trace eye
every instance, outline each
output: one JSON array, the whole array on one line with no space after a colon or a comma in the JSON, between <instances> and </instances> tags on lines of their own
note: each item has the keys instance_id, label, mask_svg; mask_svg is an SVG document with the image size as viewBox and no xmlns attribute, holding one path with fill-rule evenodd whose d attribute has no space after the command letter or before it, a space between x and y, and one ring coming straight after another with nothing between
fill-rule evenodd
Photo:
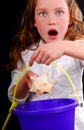
<instances>
[{"instance_id":1,"label":"eye","mask_svg":"<svg viewBox=\"0 0 84 130\"><path fill-rule=\"evenodd\" d=\"M46 12L42 12L41 11L40 16L44 16L44 17L48 14Z\"/></svg>"},{"instance_id":2,"label":"eye","mask_svg":"<svg viewBox=\"0 0 84 130\"><path fill-rule=\"evenodd\" d=\"M64 14L64 12L62 11L57 11L56 14L58 16L60 16Z\"/></svg>"}]
</instances>

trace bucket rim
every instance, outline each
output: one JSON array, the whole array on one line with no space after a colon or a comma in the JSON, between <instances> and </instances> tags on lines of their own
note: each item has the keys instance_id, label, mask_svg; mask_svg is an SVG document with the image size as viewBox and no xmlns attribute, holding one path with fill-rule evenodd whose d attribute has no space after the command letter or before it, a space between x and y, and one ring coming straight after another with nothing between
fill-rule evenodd
<instances>
[{"instance_id":1,"label":"bucket rim","mask_svg":"<svg viewBox=\"0 0 84 130\"><path fill-rule=\"evenodd\" d=\"M78 106L78 101L76 99L68 98L52 98L54 99L49 99L39 100L28 102L21 104L20 104L15 108L12 110L12 113L18 115L24 115L28 116L41 115L46 114L59 113L71 110L72 110L76 109L74 108ZM51 101L51 102L56 100L61 100L59 101L63 100L67 101L66 100L72 101L72 103L64 106L51 108L43 109L42 111L42 109L38 111L32 111L34 110L30 111L26 111L28 110L24 111L22 108L29 104L31 104L41 102L45 102L46 104L46 101ZM20 110L21 109L23 110Z\"/></svg>"}]
</instances>

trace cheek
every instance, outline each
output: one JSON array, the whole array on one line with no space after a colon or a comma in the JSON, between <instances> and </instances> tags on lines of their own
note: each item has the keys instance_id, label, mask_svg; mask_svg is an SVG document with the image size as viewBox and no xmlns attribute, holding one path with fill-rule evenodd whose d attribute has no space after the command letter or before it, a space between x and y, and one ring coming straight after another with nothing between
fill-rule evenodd
<instances>
[{"instance_id":1,"label":"cheek","mask_svg":"<svg viewBox=\"0 0 84 130\"><path fill-rule=\"evenodd\" d=\"M59 28L64 31L67 31L69 23L69 21L64 19L61 19L59 23ZM62 21L62 22L61 23L61 21Z\"/></svg>"},{"instance_id":2,"label":"cheek","mask_svg":"<svg viewBox=\"0 0 84 130\"><path fill-rule=\"evenodd\" d=\"M44 24L44 20L40 20L39 18L36 18L34 25L34 26L38 28L39 26L43 26Z\"/></svg>"},{"instance_id":3,"label":"cheek","mask_svg":"<svg viewBox=\"0 0 84 130\"><path fill-rule=\"evenodd\" d=\"M41 26L40 25L37 29L40 35L43 36L45 33L45 29Z\"/></svg>"},{"instance_id":4,"label":"cheek","mask_svg":"<svg viewBox=\"0 0 84 130\"><path fill-rule=\"evenodd\" d=\"M42 25L42 23L38 21L36 22L35 22L34 26L38 28Z\"/></svg>"},{"instance_id":5,"label":"cheek","mask_svg":"<svg viewBox=\"0 0 84 130\"><path fill-rule=\"evenodd\" d=\"M39 33L43 33L45 29L45 26L43 25L45 25L43 21L37 20L39 21L36 21L34 25L37 29Z\"/></svg>"}]
</instances>

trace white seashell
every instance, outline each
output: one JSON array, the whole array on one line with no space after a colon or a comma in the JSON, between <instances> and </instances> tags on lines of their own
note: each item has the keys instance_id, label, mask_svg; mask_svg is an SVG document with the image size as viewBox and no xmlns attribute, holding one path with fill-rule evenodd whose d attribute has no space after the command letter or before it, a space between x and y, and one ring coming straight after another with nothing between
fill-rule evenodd
<instances>
[{"instance_id":1,"label":"white seashell","mask_svg":"<svg viewBox=\"0 0 84 130\"><path fill-rule=\"evenodd\" d=\"M58 80L54 80L49 77L48 73L43 74L45 75L37 76L31 76L30 78L32 81L32 86L30 90L30 92L34 92L40 94L47 93L45 92L50 93L51 93L51 91L57 81Z\"/></svg>"}]
</instances>

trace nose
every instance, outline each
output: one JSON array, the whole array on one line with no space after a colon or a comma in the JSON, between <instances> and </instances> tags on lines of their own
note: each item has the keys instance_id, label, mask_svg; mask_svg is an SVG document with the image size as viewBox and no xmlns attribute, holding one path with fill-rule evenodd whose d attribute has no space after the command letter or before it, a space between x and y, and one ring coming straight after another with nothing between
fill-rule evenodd
<instances>
[{"instance_id":1,"label":"nose","mask_svg":"<svg viewBox=\"0 0 84 130\"><path fill-rule=\"evenodd\" d=\"M56 23L57 22L53 19L49 19L49 23L47 24L51 25L55 25Z\"/></svg>"}]
</instances>

